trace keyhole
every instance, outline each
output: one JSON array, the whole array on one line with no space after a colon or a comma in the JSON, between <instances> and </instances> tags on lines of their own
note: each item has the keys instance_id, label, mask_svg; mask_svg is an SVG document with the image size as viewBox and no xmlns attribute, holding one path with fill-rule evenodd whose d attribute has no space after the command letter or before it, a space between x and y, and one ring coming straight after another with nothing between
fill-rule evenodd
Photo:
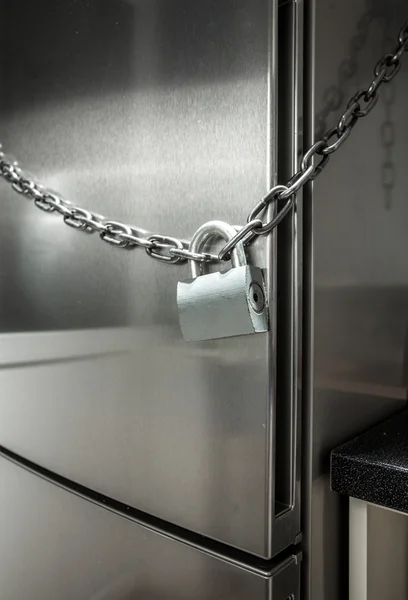
<instances>
[{"instance_id":1,"label":"keyhole","mask_svg":"<svg viewBox=\"0 0 408 600\"><path fill-rule=\"evenodd\" d=\"M251 306L253 310L259 314L264 310L265 306L265 300L263 291L260 285L256 282L251 282L250 287L248 291L248 299Z\"/></svg>"}]
</instances>

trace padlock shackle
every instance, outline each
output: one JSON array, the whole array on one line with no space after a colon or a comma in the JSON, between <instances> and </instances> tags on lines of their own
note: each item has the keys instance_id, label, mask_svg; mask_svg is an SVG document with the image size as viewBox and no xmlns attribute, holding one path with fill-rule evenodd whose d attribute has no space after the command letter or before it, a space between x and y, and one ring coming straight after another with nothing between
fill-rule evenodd
<instances>
[{"instance_id":1,"label":"padlock shackle","mask_svg":"<svg viewBox=\"0 0 408 600\"><path fill-rule=\"evenodd\" d=\"M205 242L211 237L220 237L227 241L228 241L236 234L236 230L229 224L215 219L204 224L196 231L191 240L190 247L190 251L196 253L201 253ZM245 250L243 243L239 242L231 253L231 263L234 268L247 265ZM191 261L191 274L192 278L196 278L202 274L202 264L195 261Z\"/></svg>"}]
</instances>

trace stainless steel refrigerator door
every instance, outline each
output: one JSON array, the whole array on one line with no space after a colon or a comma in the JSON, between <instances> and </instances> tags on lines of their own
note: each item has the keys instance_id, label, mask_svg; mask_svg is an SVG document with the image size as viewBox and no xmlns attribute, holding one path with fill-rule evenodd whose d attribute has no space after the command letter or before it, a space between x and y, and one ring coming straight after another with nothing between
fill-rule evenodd
<instances>
[{"instance_id":1,"label":"stainless steel refrigerator door","mask_svg":"<svg viewBox=\"0 0 408 600\"><path fill-rule=\"evenodd\" d=\"M313 343L309 399L305 388L303 409L307 419L304 438L304 455L308 454L308 470L305 479L304 545L309 567L306 571L304 600L342 600L348 596L348 499L330 492L330 451L395 412L406 407L408 384L408 236L407 167L408 145L408 58L405 54L398 77L380 89L378 103L368 117L358 123L347 141L332 158L327 168L314 183L313 196L304 201L311 228L307 239L314 252L314 265L308 264L314 300L310 332ZM407 18L407 0L315 0L315 28L309 42L315 44L314 63L308 71L316 76L307 89L314 98L315 132L316 138L338 121L350 96L370 83L376 61L395 47L399 30ZM369 599L407 598L405 567L397 573L398 565L407 563L407 528L392 515L379 516L382 511L370 512L370 536ZM400 526L398 536L392 533Z\"/></svg>"},{"instance_id":2,"label":"stainless steel refrigerator door","mask_svg":"<svg viewBox=\"0 0 408 600\"><path fill-rule=\"evenodd\" d=\"M293 555L269 571L254 567L248 568L242 564L172 539L92 503L46 481L4 458L0 458L0 475L2 484L0 488L0 575L2 600L74 600L228 600L285 600L299 597L299 560Z\"/></svg>"},{"instance_id":3,"label":"stainless steel refrigerator door","mask_svg":"<svg viewBox=\"0 0 408 600\"><path fill-rule=\"evenodd\" d=\"M59 217L42 213L1 183L2 218L0 224L0 329L7 334L1 340L0 444L52 470L149 513L262 556L271 556L294 541L299 528L296 498L294 397L281 395L286 424L279 427L285 456L280 460L280 492L275 488L276 370L276 264L275 237L260 240L250 255L254 263L266 269L270 294L271 333L196 344L183 343L177 322L176 283L188 275L188 266L170 266L150 259L143 250L121 251L102 242L96 233L89 236L65 226ZM275 179L277 6L275 0L170 0L92 0L85 2L42 0L0 1L2 51L0 61L1 140L8 149L42 180L74 202L117 219L163 233L189 238L201 223L216 218L235 224L245 222L246 215ZM289 323L285 337L292 339L293 332Z\"/></svg>"}]
</instances>

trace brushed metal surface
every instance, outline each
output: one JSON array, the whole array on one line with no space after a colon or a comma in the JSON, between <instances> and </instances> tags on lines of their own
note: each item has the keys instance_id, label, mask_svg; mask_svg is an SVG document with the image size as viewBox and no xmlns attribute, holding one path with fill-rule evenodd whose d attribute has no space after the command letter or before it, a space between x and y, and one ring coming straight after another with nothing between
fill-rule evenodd
<instances>
[{"instance_id":1,"label":"brushed metal surface","mask_svg":"<svg viewBox=\"0 0 408 600\"><path fill-rule=\"evenodd\" d=\"M105 215L176 236L189 238L203 222L216 218L235 224L244 222L248 211L266 190L275 167L269 146L274 135L273 89L268 80L274 41L268 37L277 15L269 0L192 2L157 0L92 0L88 2L40 0L18 0L12 3L2 1L2 44L7 50L1 58L1 125L3 146L21 159L22 164L69 199ZM0 233L4 248L1 270L2 331L36 331L131 325L172 325L177 340L174 285L188 274L188 266L177 268L157 264L142 252L117 252L94 236L81 235L62 224L61 219L40 212L1 185L3 216ZM269 266L261 244L256 258L262 267Z\"/></svg>"},{"instance_id":2,"label":"brushed metal surface","mask_svg":"<svg viewBox=\"0 0 408 600\"><path fill-rule=\"evenodd\" d=\"M314 339L314 388L308 433L310 468L310 511L305 543L310 579L304 595L306 600L339 600L347 597L347 500L329 491L329 451L404 405L407 399L408 245L406 230L408 219L406 156L408 152L408 122L406 116L408 96L408 65L406 59L394 85L395 99L388 116L381 96L374 112L354 129L352 134L314 186L313 199L314 273L314 327L311 335ZM369 84L373 65L393 41L407 16L406 3L398 0L386 1L315 0L315 81L309 81L315 95L315 114L319 115L327 105L327 96L333 96L333 85L340 85L343 105L353 91ZM387 555L393 555L394 540L388 535L390 524L385 517L376 525L376 539L381 541L381 552L373 553L370 573L385 573L384 560ZM406 597L406 589L399 578L391 595L384 595L384 587L370 584L370 600ZM395 124L395 140L390 159L381 141L381 127L388 118ZM381 168L386 160L391 160L395 173L395 186L390 192L382 185ZM353 54L351 40L355 35L362 46L355 60L355 75L347 76L347 59ZM364 14L368 20L368 38L359 35L358 23ZM328 127L340 114L341 108L329 111L325 119ZM400 538L397 546L407 555Z\"/></svg>"},{"instance_id":3,"label":"brushed metal surface","mask_svg":"<svg viewBox=\"0 0 408 600\"><path fill-rule=\"evenodd\" d=\"M105 509L58 487L1 457L0 472L2 483L0 491L0 526L2 533L0 543L0 572L2 600L53 600L57 597L61 600L172 600L224 600L229 597L239 600L285 600L289 597L299 599L299 559L293 556L269 569L249 569L237 561L206 553Z\"/></svg>"},{"instance_id":4,"label":"brushed metal surface","mask_svg":"<svg viewBox=\"0 0 408 600\"><path fill-rule=\"evenodd\" d=\"M270 556L295 540L298 531L296 444L290 436L283 443L285 455L280 464L282 493L275 493L275 433L276 417L275 239L257 244L251 260L267 270L271 312L271 333L188 346L182 341L177 321L176 283L188 275L188 266L176 268L154 262L141 251L122 252L67 227L57 218L42 214L2 185L0 191L3 210L0 225L0 327L3 334L0 405L0 440L3 445L55 471L162 518L262 556ZM213 217L238 224L275 178L276 1L220 0L186 2L179 0L91 0L87 2L40 0L1 1L1 46L6 49L0 56L0 117L3 144L29 169L69 199L103 214L172 235L189 237L199 225ZM284 418L289 433L296 431L295 397L291 389ZM288 340L294 338L288 324Z\"/></svg>"}]
</instances>

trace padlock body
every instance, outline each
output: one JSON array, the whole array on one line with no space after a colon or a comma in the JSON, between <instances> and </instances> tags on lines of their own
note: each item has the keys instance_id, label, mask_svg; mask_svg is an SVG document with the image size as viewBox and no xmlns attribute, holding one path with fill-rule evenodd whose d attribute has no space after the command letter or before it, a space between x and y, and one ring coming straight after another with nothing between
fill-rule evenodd
<instances>
[{"instance_id":1,"label":"padlock body","mask_svg":"<svg viewBox=\"0 0 408 600\"><path fill-rule=\"evenodd\" d=\"M268 330L268 312L262 272L260 267L242 266L223 272L216 272L178 283L177 294L177 300L180 324L183 336L186 341L196 341L214 339L264 332ZM260 297L263 293L263 308Z\"/></svg>"}]
</instances>

